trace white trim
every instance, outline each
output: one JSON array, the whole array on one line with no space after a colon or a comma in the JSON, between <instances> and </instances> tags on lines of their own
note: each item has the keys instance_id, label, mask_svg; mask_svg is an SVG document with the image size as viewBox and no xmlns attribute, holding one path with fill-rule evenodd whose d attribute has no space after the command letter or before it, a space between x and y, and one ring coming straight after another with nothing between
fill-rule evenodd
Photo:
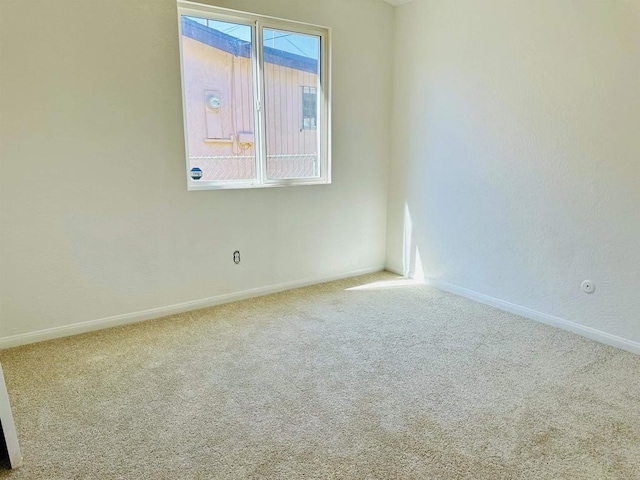
<instances>
[{"instance_id":1,"label":"white trim","mask_svg":"<svg viewBox=\"0 0 640 480\"><path fill-rule=\"evenodd\" d=\"M2 432L3 432L9 458L11 468L14 469L19 468L22 464L23 459L20 450L16 431L5 382L1 364L0 365L0 420L2 424Z\"/></svg>"},{"instance_id":2,"label":"white trim","mask_svg":"<svg viewBox=\"0 0 640 480\"><path fill-rule=\"evenodd\" d=\"M505 301L430 277L426 279L426 284L434 287L505 311L552 326L566 330L611 346L616 347L640 355L640 343L564 319ZM400 269L386 265L385 270L406 277Z\"/></svg>"},{"instance_id":3,"label":"white trim","mask_svg":"<svg viewBox=\"0 0 640 480\"><path fill-rule=\"evenodd\" d=\"M560 328L617 348L625 350L635 354L640 355L640 343L564 319L505 301L439 280L432 278L428 278L426 283L431 286L506 311L552 326Z\"/></svg>"},{"instance_id":4,"label":"white trim","mask_svg":"<svg viewBox=\"0 0 640 480\"><path fill-rule=\"evenodd\" d=\"M254 70L253 80L254 114L256 137L257 143L254 144L256 159L256 170L258 187L265 185L267 177L267 145L266 122L266 110L264 72L264 45L263 32L260 26L260 20L255 20L253 27L255 42L252 50Z\"/></svg>"},{"instance_id":5,"label":"white trim","mask_svg":"<svg viewBox=\"0 0 640 480\"><path fill-rule=\"evenodd\" d=\"M390 266L386 265L388 266L385 266L385 270L391 273L393 273L404 277L411 278L411 275L405 275L402 271L402 269L400 269Z\"/></svg>"},{"instance_id":6,"label":"white trim","mask_svg":"<svg viewBox=\"0 0 640 480\"><path fill-rule=\"evenodd\" d=\"M0 349L9 348L103 329L128 324L165 317L171 315L259 296L331 281L382 271L385 267L377 266L343 273L331 276L319 277L288 282L236 292L152 309L88 321L0 338Z\"/></svg>"},{"instance_id":7,"label":"white trim","mask_svg":"<svg viewBox=\"0 0 640 480\"><path fill-rule=\"evenodd\" d=\"M245 12L183 0L177 0L183 115L184 138L186 165L187 191L235 189L250 189L289 186L324 185L331 184L331 104L331 28L322 26ZM184 15L237 23L252 27L252 47L251 59L252 65L254 113L256 134L255 145L256 177L247 179L210 181L194 180L190 177L191 159L189 148L189 131L186 96L186 88L183 52L182 18ZM317 135L318 139L318 176L269 179L267 175L266 104L263 41L263 28L270 28L319 37L320 49L318 78L319 94Z\"/></svg>"}]
</instances>

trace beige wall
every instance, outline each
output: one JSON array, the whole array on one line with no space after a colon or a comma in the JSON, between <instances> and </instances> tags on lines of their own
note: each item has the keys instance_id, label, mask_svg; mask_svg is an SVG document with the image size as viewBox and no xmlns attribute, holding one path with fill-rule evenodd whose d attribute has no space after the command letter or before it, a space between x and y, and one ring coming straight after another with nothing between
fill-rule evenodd
<instances>
[{"instance_id":1,"label":"beige wall","mask_svg":"<svg viewBox=\"0 0 640 480\"><path fill-rule=\"evenodd\" d=\"M396 9L395 67L390 63L394 10L382 1L220 0L214 4L333 27L333 185L238 191L186 192L176 9L174 0L101 0L91 1L0 1L0 346L77 331L76 323L116 317L126 322L140 311L290 282L324 278L381 266L385 258L387 183L389 177L388 266L398 270L419 270L439 281L638 342L638 321L640 173L638 166L640 110L640 8L638 0L443 1L418 0ZM579 282L588 278L597 284L593 296L580 293ZM392 70L395 77L393 118L390 98ZM243 262L234 266L230 256L238 248ZM391 170L386 163L392 137Z\"/></svg>"},{"instance_id":2,"label":"beige wall","mask_svg":"<svg viewBox=\"0 0 640 480\"><path fill-rule=\"evenodd\" d=\"M418 270L438 282L528 309L529 314L548 320L565 320L640 343L640 2L636 0L468 0L418 0L396 9L394 112L389 196L388 265L397 270ZM595 281L596 291L590 296L579 290L584 279Z\"/></svg>"},{"instance_id":3,"label":"beige wall","mask_svg":"<svg viewBox=\"0 0 640 480\"><path fill-rule=\"evenodd\" d=\"M40 338L35 332L50 336L78 331L68 327L79 322L104 319L144 311L201 299L304 280L316 280L384 266L385 251L387 160L390 127L391 35L393 8L381 1L360 0L311 2L300 0L218 2L225 6L333 27L333 181L331 185L246 190L187 192L186 187L176 4L174 0L0 1L0 219L1 223L0 282L1 302L0 346ZM242 263L237 267L232 260L233 250L242 251Z\"/></svg>"}]
</instances>

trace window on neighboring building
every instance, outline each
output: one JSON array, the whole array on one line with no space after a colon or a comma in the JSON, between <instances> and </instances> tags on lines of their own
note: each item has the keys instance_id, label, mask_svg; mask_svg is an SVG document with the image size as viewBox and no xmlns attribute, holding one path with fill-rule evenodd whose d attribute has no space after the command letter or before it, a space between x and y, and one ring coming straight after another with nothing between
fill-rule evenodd
<instances>
[{"instance_id":1,"label":"window on neighboring building","mask_svg":"<svg viewBox=\"0 0 640 480\"><path fill-rule=\"evenodd\" d=\"M317 91L316 87L302 86L302 129L313 129L317 128Z\"/></svg>"},{"instance_id":2,"label":"window on neighboring building","mask_svg":"<svg viewBox=\"0 0 640 480\"><path fill-rule=\"evenodd\" d=\"M189 189L241 188L324 183L330 183L329 100L329 29L207 6L178 0L186 156Z\"/></svg>"}]
</instances>

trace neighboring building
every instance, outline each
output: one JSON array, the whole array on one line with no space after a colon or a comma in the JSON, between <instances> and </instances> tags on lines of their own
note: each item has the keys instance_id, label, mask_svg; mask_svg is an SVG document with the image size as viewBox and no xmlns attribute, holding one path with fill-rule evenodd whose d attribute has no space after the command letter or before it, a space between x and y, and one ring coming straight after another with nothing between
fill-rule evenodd
<instances>
[{"instance_id":1,"label":"neighboring building","mask_svg":"<svg viewBox=\"0 0 640 480\"><path fill-rule=\"evenodd\" d=\"M189 128L188 137L190 168L197 167L203 171L202 181L245 179L255 177L255 128L250 43L207 26L190 18L182 17L182 47L185 102ZM265 46L264 64L267 160L267 173L269 178L313 177L318 175L318 150L317 109L318 63L316 59Z\"/></svg>"}]
</instances>

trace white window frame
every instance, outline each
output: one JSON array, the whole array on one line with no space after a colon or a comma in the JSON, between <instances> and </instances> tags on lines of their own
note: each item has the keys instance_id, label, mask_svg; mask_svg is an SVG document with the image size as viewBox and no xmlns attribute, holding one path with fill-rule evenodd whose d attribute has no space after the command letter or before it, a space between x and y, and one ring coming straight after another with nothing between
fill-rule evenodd
<instances>
[{"instance_id":1,"label":"white window frame","mask_svg":"<svg viewBox=\"0 0 640 480\"><path fill-rule=\"evenodd\" d=\"M187 186L188 190L207 190L257 188L327 184L331 183L331 54L331 32L330 28L196 3L182 0L177 0L183 110L183 114ZM253 42L251 58L253 74L256 166L256 178L243 180L206 181L194 180L190 177L189 151L184 68L182 46L182 15L236 23L251 26ZM297 33L320 36L320 55L319 62L320 72L317 93L319 98L317 117L318 152L320 173L318 177L305 178L267 179L266 118L264 104L265 92L264 83L263 28L279 29Z\"/></svg>"}]
</instances>

